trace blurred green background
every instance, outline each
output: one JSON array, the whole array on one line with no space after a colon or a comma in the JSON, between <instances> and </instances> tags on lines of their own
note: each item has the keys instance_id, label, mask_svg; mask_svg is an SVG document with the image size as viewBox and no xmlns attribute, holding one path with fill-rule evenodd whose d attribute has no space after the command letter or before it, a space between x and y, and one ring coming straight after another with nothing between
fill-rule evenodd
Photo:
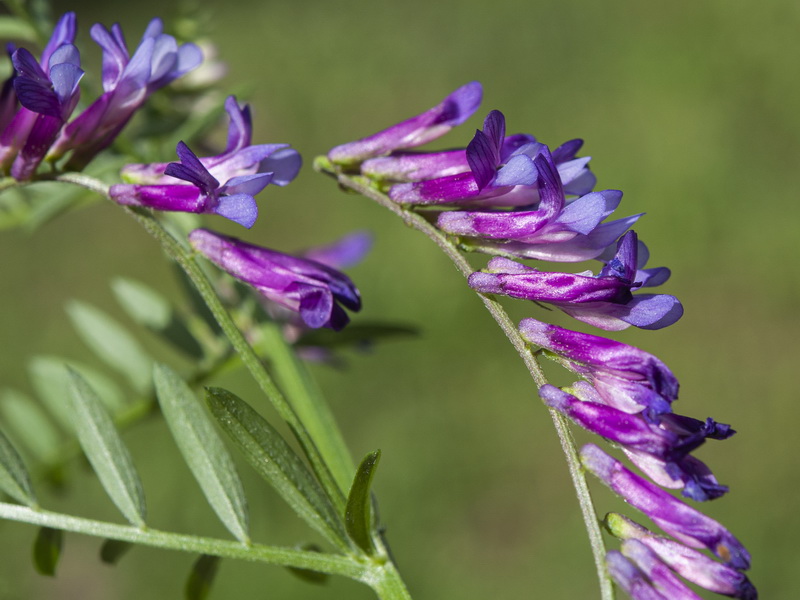
<instances>
[{"instance_id":1,"label":"blurred green background","mask_svg":"<svg viewBox=\"0 0 800 600\"><path fill-rule=\"evenodd\" d=\"M730 528L753 552L752 578L766 599L798 598L800 456L796 428L800 411L797 392L800 206L794 190L800 153L800 120L797 67L800 4L786 0L749 4L724 0L658 2L565 0L457 0L386 2L287 0L198 3L192 9L204 22L230 72L218 89L237 92L253 106L257 142L290 142L304 154L307 165L293 185L261 194L262 218L246 239L287 251L327 241L354 229L371 229L377 236L373 253L351 273L363 293L364 310L355 320L388 319L421 327L418 339L388 342L367 355L352 355L347 371L314 367L356 457L380 447L384 454L375 485L389 539L413 597L421 599L598 598L588 544L553 428L518 357L458 273L434 246L367 199L343 193L308 166L315 155L425 110L459 85L477 78L485 87L484 105L476 116L439 145L465 145L490 108L506 113L509 132L530 132L551 146L581 136L601 187L625 191L618 216L647 212L635 229L651 248L651 266L668 265L674 272L664 291L681 297L687 312L679 323L662 332L627 331L613 336L661 356L682 381L678 412L732 423L740 433L725 444L711 443L698 452L732 493L702 508ZM115 207L103 203L60 219L31 235L15 231L0 234L2 263L0 372L3 386L30 391L25 369L29 355L51 353L95 361L72 332L62 307L69 298L87 300L124 319L107 285L112 275L123 274L172 291L176 287L156 245ZM0 600L178 598L193 556L138 547L113 570L97 561L98 540L70 534L56 579L37 577L28 559L33 527L0 522ZM177 455L162 423L153 420L125 434L143 475L152 526L225 536ZM357 599L373 597L367 588L338 578L321 587L305 584L280 568L225 561L211 598ZM315 539L268 489L248 473L245 478L257 540L285 545ZM176 7L144 0L136 3L56 2L57 11L77 9L84 49L91 23L121 21L132 44L152 16L173 17ZM52 508L119 521L93 476L77 465L69 492L45 501ZM530 314L572 327L568 318L517 302L508 304L515 320ZM258 404L254 388L242 372L221 382ZM600 512L620 505L596 485ZM99 73L97 57L86 50L85 69Z\"/></svg>"}]
</instances>

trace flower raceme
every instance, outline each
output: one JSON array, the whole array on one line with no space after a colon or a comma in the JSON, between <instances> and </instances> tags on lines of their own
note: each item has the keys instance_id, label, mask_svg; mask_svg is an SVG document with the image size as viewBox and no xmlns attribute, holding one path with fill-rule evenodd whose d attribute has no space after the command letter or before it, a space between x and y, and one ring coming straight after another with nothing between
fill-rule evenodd
<instances>
[{"instance_id":1,"label":"flower raceme","mask_svg":"<svg viewBox=\"0 0 800 600\"><path fill-rule=\"evenodd\" d=\"M289 255L251 244L204 229L196 229L189 234L189 241L193 248L221 268L236 278L252 286L267 299L299 314L305 324L312 328L325 327L340 331L350 320L342 307L357 311L361 309L361 299L357 288L347 276L319 262Z\"/></svg>"}]
</instances>

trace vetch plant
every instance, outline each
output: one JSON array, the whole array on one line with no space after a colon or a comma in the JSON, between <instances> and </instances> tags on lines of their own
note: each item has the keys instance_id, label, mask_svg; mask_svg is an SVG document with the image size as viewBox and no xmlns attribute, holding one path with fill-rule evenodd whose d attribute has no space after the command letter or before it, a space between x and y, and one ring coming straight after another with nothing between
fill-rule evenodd
<instances>
[{"instance_id":1,"label":"vetch plant","mask_svg":"<svg viewBox=\"0 0 800 600\"><path fill-rule=\"evenodd\" d=\"M43 574L54 575L66 532L103 538L102 560L115 564L132 544L190 552L198 556L184 588L186 598L205 598L221 559L243 559L286 567L299 576L316 582L335 574L365 583L383 600L412 598L389 549L371 486L382 454L377 449L355 464L331 412L302 360L336 361L335 346L409 333L409 328L385 323L349 323L363 304L358 286L340 270L360 261L370 248L371 236L359 231L337 242L292 254L213 231L201 220L222 217L250 229L259 217L260 193L269 185L288 186L300 172L301 156L286 143L254 144L251 108L202 86L187 92L189 107L214 106L194 131L185 124L175 144L178 162L148 162L144 133L121 143L130 122L153 94L202 65L201 47L168 35L161 20L153 18L132 54L119 25L91 27L91 38L102 48L102 93L74 118L83 80L99 76L80 63L73 12L61 17L39 58L25 47L12 51L14 74L3 90L0 118L0 193L21 194L39 182L60 182L65 193L46 199L63 211L84 202L66 191L77 186L113 204L120 213L145 229L181 270L196 308L181 312L174 300L139 282L117 278L111 286L122 307L136 322L182 353L192 367L183 371L154 359L122 324L90 304L74 300L67 309L77 333L105 364L128 381L126 392L103 372L59 356L31 360L32 382L43 405L10 390L3 398L0 437L0 517L40 527L34 543L34 565ZM677 322L684 310L673 295L641 293L639 288L663 285L671 273L664 267L646 267L650 252L631 229L641 214L608 220L622 201L622 191L593 191L596 181L577 139L552 149L529 134L507 134L504 114L492 109L466 148L431 152L415 150L467 121L479 109L483 87L472 81L454 91L433 108L372 135L336 147L314 161L314 168L386 208L432 240L451 259L523 359L561 439L590 540L602 598L614 598L614 582L633 599L699 598L685 582L730 597L754 600L758 592L746 576L751 554L734 534L668 489L695 503L717 499L729 491L693 453L708 440L724 440L736 433L729 425L674 413L679 379L661 360L645 351L602 336L573 331L530 317L515 326L497 296L528 300L531 310L550 305L599 330L660 329ZM149 522L147 493L124 433L152 414L163 417L179 453L230 539L159 530ZM300 549L264 544L250 529L251 510L234 456L238 455L309 527L322 546ZM65 484L67 462L83 454L126 524L49 511L40 487ZM664 531L664 537L614 512L604 517L606 530L621 541L618 550L607 548L585 474L589 472ZM243 365L283 424L270 422L253 401L218 386L217 375ZM198 157L208 121L225 110L229 123L226 147L218 154ZM570 433L570 421L619 449L644 477L592 443L577 449ZM41 222L60 212L22 195L19 225ZM539 359L554 359L577 381L560 389L546 381ZM570 272L562 265L596 259L598 271ZM484 269L473 269L465 252L493 255ZM117 164L112 173L88 174L84 169L104 160ZM555 261L563 271L541 271L522 260ZM147 118L160 119L155 107Z\"/></svg>"}]
</instances>

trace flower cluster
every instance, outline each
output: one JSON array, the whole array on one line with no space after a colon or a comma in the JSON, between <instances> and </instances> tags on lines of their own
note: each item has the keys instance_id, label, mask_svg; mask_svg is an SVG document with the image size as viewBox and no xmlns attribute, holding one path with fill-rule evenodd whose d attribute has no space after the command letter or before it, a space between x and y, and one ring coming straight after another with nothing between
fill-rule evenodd
<instances>
[{"instance_id":1,"label":"flower cluster","mask_svg":"<svg viewBox=\"0 0 800 600\"><path fill-rule=\"evenodd\" d=\"M15 71L10 82L4 86L0 100L0 170L20 181L32 178L43 159L54 163L70 152L65 168L79 171L102 150L110 145L135 113L152 93L197 67L202 62L202 54L196 45L189 43L178 46L174 37L164 34L161 19L152 19L133 55L129 53L121 27L117 23L109 30L98 23L91 28L91 37L103 48L102 79L104 93L71 121L70 118L79 100L79 83L84 73L80 66L80 54L74 43L77 30L75 14L69 11L59 20L50 39L38 61L28 50L21 48L12 51L11 58Z\"/></svg>"},{"instance_id":2,"label":"flower cluster","mask_svg":"<svg viewBox=\"0 0 800 600\"><path fill-rule=\"evenodd\" d=\"M650 253L631 228L641 215L608 220L620 203L623 194L617 190L593 191L596 179L588 167L589 158L576 157L583 141L571 140L552 150L528 134L506 135L504 116L491 110L467 148L427 153L408 150L438 137L476 112L481 95L481 86L473 81L452 93L437 107L374 135L330 150L328 159L340 172L360 172L394 201L415 210L438 209L433 218L438 229L455 239L464 249L495 255L484 270L470 274L469 286L481 293L502 295L552 305L578 320L609 332L626 328L659 329L675 323L684 313L680 301L672 295L637 293L639 288L659 286L671 276L667 268L645 268ZM678 380L662 361L636 347L524 318L518 329L523 339L582 378L564 390L546 383L538 391L546 404L581 426L615 444L653 483L636 474L591 443L579 452L586 468L675 539L660 538L635 524L608 526L623 541L622 550L607 553L608 572L634 599L689 599L698 597L676 575L721 594L749 600L757 599L757 592L742 571L750 567L750 556L742 544L720 524L659 487L678 489L690 500L705 501L723 496L729 489L718 482L708 467L691 453L709 439L726 440L735 430L710 418L703 421L674 413L671 406L678 396ZM597 274L541 271L513 259L535 259L561 263L597 260L603 265ZM706 548L724 562L718 562L693 548Z\"/></svg>"}]
</instances>

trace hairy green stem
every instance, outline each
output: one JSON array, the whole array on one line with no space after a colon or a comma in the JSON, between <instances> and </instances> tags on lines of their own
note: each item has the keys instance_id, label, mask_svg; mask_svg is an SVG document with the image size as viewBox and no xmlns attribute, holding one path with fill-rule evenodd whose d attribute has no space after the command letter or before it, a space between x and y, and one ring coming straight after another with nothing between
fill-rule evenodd
<instances>
[{"instance_id":1,"label":"hairy green stem","mask_svg":"<svg viewBox=\"0 0 800 600\"><path fill-rule=\"evenodd\" d=\"M566 418L551 407L549 411L562 447L580 506L592 551L603 600L614 600L614 590L605 565L606 548L583 468ZM377 189L364 177L347 175L336 171L325 157L320 157L314 164L315 170L334 176L341 185L374 201L401 218L406 225L426 235L447 255L465 278L473 272L473 268L457 248L448 238L421 215L393 201ZM547 382L535 355L523 338L500 303L492 295L476 292L490 313L521 357L538 388Z\"/></svg>"}]
</instances>

